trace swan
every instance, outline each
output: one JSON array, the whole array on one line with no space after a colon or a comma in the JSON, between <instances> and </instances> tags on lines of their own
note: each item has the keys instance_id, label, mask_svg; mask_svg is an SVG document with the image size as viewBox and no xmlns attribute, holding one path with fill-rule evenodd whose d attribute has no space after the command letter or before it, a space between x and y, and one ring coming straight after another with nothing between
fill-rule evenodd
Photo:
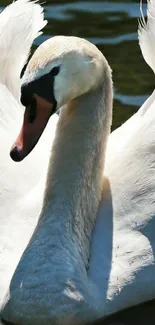
<instances>
[{"instance_id":1,"label":"swan","mask_svg":"<svg viewBox=\"0 0 155 325\"><path fill-rule=\"evenodd\" d=\"M22 206L17 205L15 219L19 221L21 217L27 221L37 220L37 213L41 210L38 222L33 234L20 260L10 284L8 292L3 302L1 314L2 319L18 324L67 324L84 323L151 299L155 298L154 263L154 193L154 97L154 93L136 114L120 128L109 136L112 114L112 87L111 70L106 60L100 51L88 41L74 37L57 36L43 43L36 51L28 65L22 81L21 100L26 108L22 130L11 150L11 157L16 161L20 161L28 155L38 141L40 136L50 117L55 111L61 109L48 167L41 180L22 202ZM139 28L139 37L142 50L151 46L154 21L153 17L154 11L153 0L148 5L148 21ZM150 63L149 52L143 51L144 58ZM52 137L53 132L50 128L48 135ZM27 205L29 210L25 212Z\"/></svg>"}]
</instances>

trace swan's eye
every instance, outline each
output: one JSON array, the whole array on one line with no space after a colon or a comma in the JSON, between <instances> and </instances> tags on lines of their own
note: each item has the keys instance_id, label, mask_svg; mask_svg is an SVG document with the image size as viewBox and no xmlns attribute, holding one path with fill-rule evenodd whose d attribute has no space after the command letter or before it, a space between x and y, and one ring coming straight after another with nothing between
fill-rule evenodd
<instances>
[{"instance_id":1,"label":"swan's eye","mask_svg":"<svg viewBox=\"0 0 155 325\"><path fill-rule=\"evenodd\" d=\"M58 74L60 70L60 66L55 66L57 67L54 67L51 71L52 76L54 76L58 75Z\"/></svg>"}]
</instances>

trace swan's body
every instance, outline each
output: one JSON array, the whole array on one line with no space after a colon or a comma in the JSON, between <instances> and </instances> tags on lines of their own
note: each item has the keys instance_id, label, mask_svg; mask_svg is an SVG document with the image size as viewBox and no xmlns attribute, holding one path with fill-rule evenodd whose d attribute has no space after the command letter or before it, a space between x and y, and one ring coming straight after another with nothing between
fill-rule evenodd
<instances>
[{"instance_id":1,"label":"swan's body","mask_svg":"<svg viewBox=\"0 0 155 325\"><path fill-rule=\"evenodd\" d=\"M59 107L66 104L61 111L49 168L43 204L42 202L45 185L45 178L49 148L51 129L57 122L50 123L42 141L42 148L48 137L45 160L37 151L23 163L24 176L27 189L22 184L19 192L13 187L12 205L6 208L9 197L7 192L4 208L5 219L0 218L0 224L3 228L3 238L0 233L2 252L2 275L0 284L2 289L0 299L2 301L9 279L34 228L40 212L40 220L29 244L18 266L10 286L10 292L2 309L2 318L17 324L36 325L51 324L52 321L64 324L86 321L100 317L155 297L154 259L155 245L154 227L155 177L155 161L154 154L155 132L154 94L134 116L110 136L105 161L106 144L111 122L112 95L110 70L106 61L99 51L89 43L80 39L59 37L43 44L28 65L24 78L28 85L50 71L55 65L64 64L65 68L56 79L54 86L54 93ZM2 146L10 174L9 182L14 168L22 173L22 167L13 165ZM20 158L27 154L30 150L20 138ZM38 185L36 180L39 174L43 177ZM22 114L17 110L17 123ZM29 170L31 173L30 181L26 181ZM11 256L11 263L9 267L5 265ZM39 159L38 172L34 168ZM74 72L66 74L71 66ZM2 195L4 195L5 179L4 179ZM11 133L10 138L15 134L15 129ZM144 29L141 35L146 37ZM77 83L74 77L76 69ZM153 13L152 1L150 7ZM8 137L8 147L11 141ZM37 104L41 100L37 97ZM42 174L44 164L45 173ZM7 223L11 224L11 231Z\"/></svg>"}]
</instances>

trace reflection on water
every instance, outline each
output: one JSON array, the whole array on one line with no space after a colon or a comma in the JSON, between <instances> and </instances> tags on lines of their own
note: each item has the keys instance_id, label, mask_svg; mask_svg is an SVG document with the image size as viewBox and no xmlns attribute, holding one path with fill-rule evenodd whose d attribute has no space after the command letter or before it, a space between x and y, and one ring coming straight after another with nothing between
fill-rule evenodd
<instances>
[{"instance_id":1,"label":"reflection on water","mask_svg":"<svg viewBox=\"0 0 155 325\"><path fill-rule=\"evenodd\" d=\"M130 1L125 0L101 1L78 1L74 0L70 1L60 0L55 1L47 1L44 6L45 10L45 15L49 22L44 31L44 35L40 36L35 42L35 47L51 36L58 35L72 35L86 38L98 46L108 60L113 70L113 75L115 90L114 115L113 128L117 127L133 114L151 93L154 87L154 78L153 74L144 62L138 44L137 31L139 12L139 1L134 0ZM3 7L11 1L5 0L0 0L0 6ZM144 5L144 13L147 7Z\"/></svg>"},{"instance_id":2,"label":"reflection on water","mask_svg":"<svg viewBox=\"0 0 155 325\"><path fill-rule=\"evenodd\" d=\"M52 18L63 19L69 19L71 18L71 14L69 14L69 11L76 10L80 11L84 11L96 13L107 13L108 11L109 17L107 18L110 18L110 13L115 11L118 15L119 18L119 13L124 12L125 12L131 17L138 17L139 15L139 8L138 4L131 2L127 3L117 2L103 1L101 2L97 1L91 2L87 1L83 1L77 2L67 1L67 3L59 4L55 5L45 6L45 8L47 11L47 17L48 19Z\"/></svg>"},{"instance_id":3,"label":"reflection on water","mask_svg":"<svg viewBox=\"0 0 155 325\"><path fill-rule=\"evenodd\" d=\"M96 13L104 13L108 12L109 16L108 18L110 21L110 12L114 13L114 12L118 14L118 18L121 12L125 12L131 17L135 17L135 18L139 16L139 5L137 0L133 1L126 1L128 2L113 0L115 1L88 1L90 0L84 1L62 1L56 0L58 1L46 1L44 7L46 11L46 17L49 19L55 18L58 19L63 19L68 20L66 19L71 18L71 12L69 15L69 11L76 10L80 11L84 11ZM10 3L10 1L8 0L1 0L0 2L2 6L2 7ZM143 8L145 9L146 4Z\"/></svg>"},{"instance_id":4,"label":"reflection on water","mask_svg":"<svg viewBox=\"0 0 155 325\"><path fill-rule=\"evenodd\" d=\"M128 41L137 40L137 33L132 33L130 34L126 34L114 37L106 37L108 38L100 37L83 37L85 38L99 47L99 45L112 44L118 44L123 41ZM35 43L37 46L41 44L41 43L49 38L49 35L46 34L42 34L35 42ZM55 36L53 35L51 34L51 36Z\"/></svg>"}]
</instances>

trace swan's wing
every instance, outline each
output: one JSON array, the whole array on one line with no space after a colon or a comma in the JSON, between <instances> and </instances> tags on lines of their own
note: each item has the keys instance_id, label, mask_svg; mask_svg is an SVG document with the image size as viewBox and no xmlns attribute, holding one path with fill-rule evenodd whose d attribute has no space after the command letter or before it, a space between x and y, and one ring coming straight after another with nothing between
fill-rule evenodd
<instances>
[{"instance_id":1,"label":"swan's wing","mask_svg":"<svg viewBox=\"0 0 155 325\"><path fill-rule=\"evenodd\" d=\"M152 103L147 112L143 117L137 129L122 150L112 157L106 157L106 166L105 177L103 185L103 197L97 217L96 225L93 233L89 275L92 280L98 287L106 314L112 313L155 298L155 204L155 103Z\"/></svg>"},{"instance_id":2,"label":"swan's wing","mask_svg":"<svg viewBox=\"0 0 155 325\"><path fill-rule=\"evenodd\" d=\"M9 192L17 199L22 187L23 191L27 192L27 186L31 187L35 184L39 174L43 168L39 171L39 167L44 161L44 156L42 160L41 153L37 155L31 155L31 159L26 160L21 166L15 167L9 156L9 149L17 135L16 132L17 128L21 122L22 116L22 112L20 104L18 102L20 91L20 76L21 70L27 59L33 40L39 35L41 28L43 28L46 23L44 20L43 11L40 5L35 2L29 2L29 0L18 0L6 8L0 15L0 138L2 139L0 145L1 154L0 165L0 190L2 194L1 197L9 198ZM19 192L13 179L19 177L20 174L21 178L19 181ZM26 174L26 168L33 173L32 177L23 178ZM5 177L1 177L4 173Z\"/></svg>"},{"instance_id":3,"label":"swan's wing","mask_svg":"<svg viewBox=\"0 0 155 325\"><path fill-rule=\"evenodd\" d=\"M146 117L149 112L149 110L153 102L155 102L155 90L150 97L149 97L136 114L135 114L120 127L111 134L109 138L107 149L107 159L109 162L111 158L114 159L119 154L123 152L125 146L127 145L131 138L135 136L135 134L141 126L141 124ZM138 32L139 42L140 47L144 58L147 63L152 69L155 73L155 4L154 0L148 0L147 13L147 19L146 21L143 14L142 5L140 6L141 15Z\"/></svg>"},{"instance_id":4,"label":"swan's wing","mask_svg":"<svg viewBox=\"0 0 155 325\"><path fill-rule=\"evenodd\" d=\"M89 275L98 288L102 299L106 314L112 313L117 311L140 303L155 298L155 208L155 90L152 95L135 115L111 135L108 145L109 152L106 156L106 162L105 177L103 185L103 199L101 203L93 236ZM143 23L139 33L141 47L148 64L153 68L153 55L155 55L155 50L153 42L153 34L155 30L155 19L152 18L155 13L155 5L152 0L148 4L148 19L147 24Z\"/></svg>"},{"instance_id":5,"label":"swan's wing","mask_svg":"<svg viewBox=\"0 0 155 325\"><path fill-rule=\"evenodd\" d=\"M0 17L0 83L5 84L10 91L15 97L15 98L19 99L20 87L20 74L23 67L28 57L33 40L40 34L40 30L46 25L46 21L44 21L43 11L41 6L35 2L29 2L29 0L18 0L7 7L1 12Z\"/></svg>"},{"instance_id":6,"label":"swan's wing","mask_svg":"<svg viewBox=\"0 0 155 325\"><path fill-rule=\"evenodd\" d=\"M155 89L149 98L148 98L138 111L137 113L136 113L123 124L109 135L106 153L105 171L106 171L107 165L107 160L108 162L108 169L110 160L113 165L113 160L118 158L116 157L121 154L122 154L124 149L135 135L141 127L141 126L147 115L154 114L154 113L151 108L153 106L151 105L155 103Z\"/></svg>"}]
</instances>

